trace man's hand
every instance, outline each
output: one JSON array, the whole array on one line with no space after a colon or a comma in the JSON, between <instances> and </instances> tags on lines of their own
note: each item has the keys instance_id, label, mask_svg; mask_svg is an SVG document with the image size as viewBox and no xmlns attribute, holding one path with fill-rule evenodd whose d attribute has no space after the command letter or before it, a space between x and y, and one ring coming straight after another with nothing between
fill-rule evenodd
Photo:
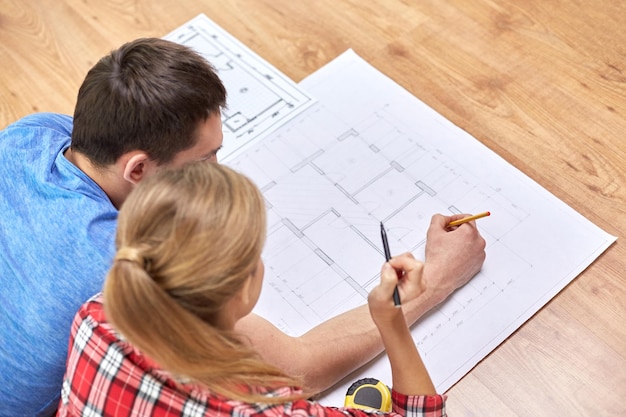
<instances>
[{"instance_id":1,"label":"man's hand","mask_svg":"<svg viewBox=\"0 0 626 417\"><path fill-rule=\"evenodd\" d=\"M485 259L485 241L478 231L475 221L465 223L455 228L449 228L448 225L451 221L466 217L466 215L445 216L437 214L432 217L430 226L428 230L425 254L425 263L423 277L427 290L430 294L429 301L433 307L441 302L457 289L464 285L480 271Z\"/></svg>"}]
</instances>

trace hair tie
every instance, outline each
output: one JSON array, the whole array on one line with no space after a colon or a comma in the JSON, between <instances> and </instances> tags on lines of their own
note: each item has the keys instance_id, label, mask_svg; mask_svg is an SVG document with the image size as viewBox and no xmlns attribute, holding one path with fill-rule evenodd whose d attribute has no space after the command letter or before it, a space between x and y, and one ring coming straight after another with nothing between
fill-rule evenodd
<instances>
[{"instance_id":1,"label":"hair tie","mask_svg":"<svg viewBox=\"0 0 626 417\"><path fill-rule=\"evenodd\" d=\"M141 267L145 269L147 265L147 261L137 248L129 247L121 247L117 252L115 256L114 261L125 261L135 263Z\"/></svg>"}]
</instances>

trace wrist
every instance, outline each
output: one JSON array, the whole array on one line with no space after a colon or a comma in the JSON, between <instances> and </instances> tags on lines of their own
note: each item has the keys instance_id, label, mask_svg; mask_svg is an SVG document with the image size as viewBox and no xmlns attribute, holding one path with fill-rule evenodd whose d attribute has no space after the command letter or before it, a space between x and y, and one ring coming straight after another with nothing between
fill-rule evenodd
<instances>
[{"instance_id":1,"label":"wrist","mask_svg":"<svg viewBox=\"0 0 626 417\"><path fill-rule=\"evenodd\" d=\"M441 272L445 270L445 268L439 268L436 266L425 264L423 272L423 280L425 288L424 292L419 297L422 301L430 304L429 309L439 304L449 297L456 289L454 285L455 281L454 279L450 279Z\"/></svg>"},{"instance_id":2,"label":"wrist","mask_svg":"<svg viewBox=\"0 0 626 417\"><path fill-rule=\"evenodd\" d=\"M394 311L390 313L384 314L379 313L381 312L375 312L370 309L370 314L374 323L380 334L390 332L402 327L407 327L406 321L403 313L402 309L394 307Z\"/></svg>"},{"instance_id":3,"label":"wrist","mask_svg":"<svg viewBox=\"0 0 626 417\"><path fill-rule=\"evenodd\" d=\"M441 274L436 272L437 268L427 269L425 265L423 276L424 290L419 296L407 303L403 304L402 308L405 316L406 322L410 325L414 324L422 316L448 298L455 288L448 283Z\"/></svg>"}]
</instances>

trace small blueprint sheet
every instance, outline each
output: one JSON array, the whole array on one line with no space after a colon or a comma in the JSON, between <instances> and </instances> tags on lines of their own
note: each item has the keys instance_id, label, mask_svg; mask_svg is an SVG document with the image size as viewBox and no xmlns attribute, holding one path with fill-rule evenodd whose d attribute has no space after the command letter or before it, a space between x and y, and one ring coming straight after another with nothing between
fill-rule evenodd
<instances>
[{"instance_id":1,"label":"small blueprint sheet","mask_svg":"<svg viewBox=\"0 0 626 417\"><path fill-rule=\"evenodd\" d=\"M251 177L263 191L268 209L268 238L264 252L265 280L260 301L255 311L291 335L300 335L326 319L366 302L367 293L377 282L384 259L379 224L384 221L392 254L410 251L423 260L426 231L432 214L491 212L491 216L476 222L487 243L487 258L481 273L423 318L411 331L439 392L446 391L571 281L615 240L469 135L362 60L350 50L299 84L317 98L317 103L237 157L223 162ZM347 378L322 398L326 404L342 406L347 386L361 377L374 377L391 386L391 376L386 357L382 357Z\"/></svg>"},{"instance_id":2,"label":"small blueprint sheet","mask_svg":"<svg viewBox=\"0 0 626 417\"><path fill-rule=\"evenodd\" d=\"M163 38L189 46L210 62L216 69L227 90L227 108L222 111L222 121L224 137L223 146L218 155L220 159L231 157L239 153L256 140L261 138L310 106L315 100L288 78L203 14L202 13Z\"/></svg>"}]
</instances>

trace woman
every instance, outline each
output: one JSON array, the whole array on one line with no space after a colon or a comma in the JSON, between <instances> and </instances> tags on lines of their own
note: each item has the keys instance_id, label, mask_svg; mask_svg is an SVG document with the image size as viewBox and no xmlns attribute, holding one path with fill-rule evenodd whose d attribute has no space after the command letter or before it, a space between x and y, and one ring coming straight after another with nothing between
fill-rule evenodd
<instances>
[{"instance_id":1,"label":"woman","mask_svg":"<svg viewBox=\"0 0 626 417\"><path fill-rule=\"evenodd\" d=\"M178 170L165 170L141 182L120 209L116 241L117 252L102 293L83 305L73 323L66 371L58 416L96 415L103 416L162 416L267 415L366 416L363 410L327 407L308 399L311 393L302 390L299 378L285 373L264 361L234 329L236 321L251 312L260 294L264 271L261 255L266 233L265 207L261 193L249 179L224 166L194 162ZM445 415L445 397L437 395L409 332L400 308L393 307L392 294L397 283L402 300L410 301L423 291L421 283L422 266L409 253L393 258L382 267L381 284L371 292L368 299L371 314L384 342L393 373L393 414L438 416ZM396 270L402 271L402 279L398 280Z\"/></svg>"}]
</instances>

